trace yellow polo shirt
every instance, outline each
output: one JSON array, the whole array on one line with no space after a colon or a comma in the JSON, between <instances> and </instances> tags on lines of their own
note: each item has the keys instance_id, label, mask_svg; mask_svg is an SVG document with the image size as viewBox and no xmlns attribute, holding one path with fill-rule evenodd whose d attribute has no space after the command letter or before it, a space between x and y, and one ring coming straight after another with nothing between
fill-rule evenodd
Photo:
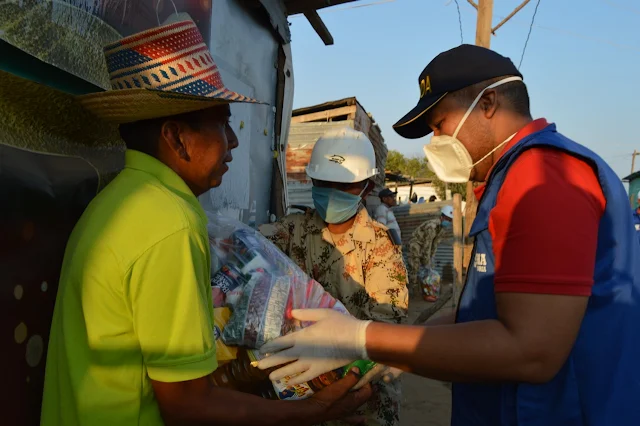
<instances>
[{"instance_id":1,"label":"yellow polo shirt","mask_svg":"<svg viewBox=\"0 0 640 426\"><path fill-rule=\"evenodd\" d=\"M213 312L210 283L210 254L206 228L206 217L196 198L182 179L163 163L143 153L128 150L125 169L89 205L72 233L66 249L49 341L41 424L45 426L66 426L83 425L100 426L163 425L150 380L165 382L187 381L208 375L217 368L213 330Z\"/></svg>"}]
</instances>

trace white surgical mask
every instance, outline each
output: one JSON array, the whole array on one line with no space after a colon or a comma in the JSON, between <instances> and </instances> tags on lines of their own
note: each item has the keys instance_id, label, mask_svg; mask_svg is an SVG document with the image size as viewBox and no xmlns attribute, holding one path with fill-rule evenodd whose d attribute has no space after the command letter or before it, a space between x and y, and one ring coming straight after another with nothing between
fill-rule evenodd
<instances>
[{"instance_id":1,"label":"white surgical mask","mask_svg":"<svg viewBox=\"0 0 640 426\"><path fill-rule=\"evenodd\" d=\"M487 158L497 150L510 141L515 135L515 133L493 149L478 161L474 163L466 147L456 138L462 126L477 104L485 91L509 82L516 81L522 81L522 77L513 77L509 77L492 84L481 91L470 106L461 120L452 136L446 135L432 136L430 144L424 145L424 152L427 158L429 166L436 174L441 181L452 183L464 183L469 181L472 169Z\"/></svg>"}]
</instances>

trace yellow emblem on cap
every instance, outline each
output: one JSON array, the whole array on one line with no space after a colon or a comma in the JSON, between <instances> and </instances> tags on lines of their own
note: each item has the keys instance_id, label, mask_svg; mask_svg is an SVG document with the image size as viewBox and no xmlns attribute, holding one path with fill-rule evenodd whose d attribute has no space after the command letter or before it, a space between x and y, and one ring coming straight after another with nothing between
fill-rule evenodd
<instances>
[{"instance_id":1,"label":"yellow emblem on cap","mask_svg":"<svg viewBox=\"0 0 640 426\"><path fill-rule=\"evenodd\" d=\"M430 77L427 75L425 78L420 81L420 98L424 97L427 93L431 93L432 91L430 80Z\"/></svg>"}]
</instances>

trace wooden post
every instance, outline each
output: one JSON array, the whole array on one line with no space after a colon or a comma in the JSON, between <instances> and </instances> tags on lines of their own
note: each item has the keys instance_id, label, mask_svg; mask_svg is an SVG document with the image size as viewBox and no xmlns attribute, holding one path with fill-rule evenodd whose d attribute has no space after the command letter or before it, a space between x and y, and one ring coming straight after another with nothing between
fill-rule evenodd
<instances>
[{"instance_id":1,"label":"wooden post","mask_svg":"<svg viewBox=\"0 0 640 426\"><path fill-rule=\"evenodd\" d=\"M493 0L479 0L477 10L476 45L481 46L486 48L490 48L492 29L492 20ZM471 226L475 218L478 205L474 192L474 184L468 181L466 191L465 227L464 232L465 237L464 260L464 264L468 266L472 250L473 241L468 237Z\"/></svg>"},{"instance_id":2,"label":"wooden post","mask_svg":"<svg viewBox=\"0 0 640 426\"><path fill-rule=\"evenodd\" d=\"M631 172L631 174L633 174L635 170L635 160L636 156L640 156L640 152L634 149L634 151L632 155Z\"/></svg>"},{"instance_id":3,"label":"wooden post","mask_svg":"<svg viewBox=\"0 0 640 426\"><path fill-rule=\"evenodd\" d=\"M453 243L454 257L453 261L454 265L454 279L453 304L456 305L460 296L463 284L463 244L462 207L461 208L462 198L460 194L456 193L453 197L453 211L454 209L453 226L454 241Z\"/></svg>"},{"instance_id":4,"label":"wooden post","mask_svg":"<svg viewBox=\"0 0 640 426\"><path fill-rule=\"evenodd\" d=\"M493 0L479 0L478 3L477 22L476 33L476 45L488 48L490 47L490 43L492 30L492 22Z\"/></svg>"}]
</instances>

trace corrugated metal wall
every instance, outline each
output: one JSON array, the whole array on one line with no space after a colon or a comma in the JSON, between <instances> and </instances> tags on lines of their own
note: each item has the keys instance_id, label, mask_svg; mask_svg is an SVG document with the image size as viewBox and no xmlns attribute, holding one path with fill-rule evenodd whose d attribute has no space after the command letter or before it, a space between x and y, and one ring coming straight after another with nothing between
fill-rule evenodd
<instances>
[{"instance_id":1,"label":"corrugated metal wall","mask_svg":"<svg viewBox=\"0 0 640 426\"><path fill-rule=\"evenodd\" d=\"M439 218L441 208L447 205L452 205L451 201L403 205L394 208L393 211L401 229L404 251L408 251L408 245L411 240L414 231L418 226L426 221ZM438 246L434 259L434 267L440 274L443 281L453 282L453 235L451 230L446 230L442 240Z\"/></svg>"}]
</instances>

